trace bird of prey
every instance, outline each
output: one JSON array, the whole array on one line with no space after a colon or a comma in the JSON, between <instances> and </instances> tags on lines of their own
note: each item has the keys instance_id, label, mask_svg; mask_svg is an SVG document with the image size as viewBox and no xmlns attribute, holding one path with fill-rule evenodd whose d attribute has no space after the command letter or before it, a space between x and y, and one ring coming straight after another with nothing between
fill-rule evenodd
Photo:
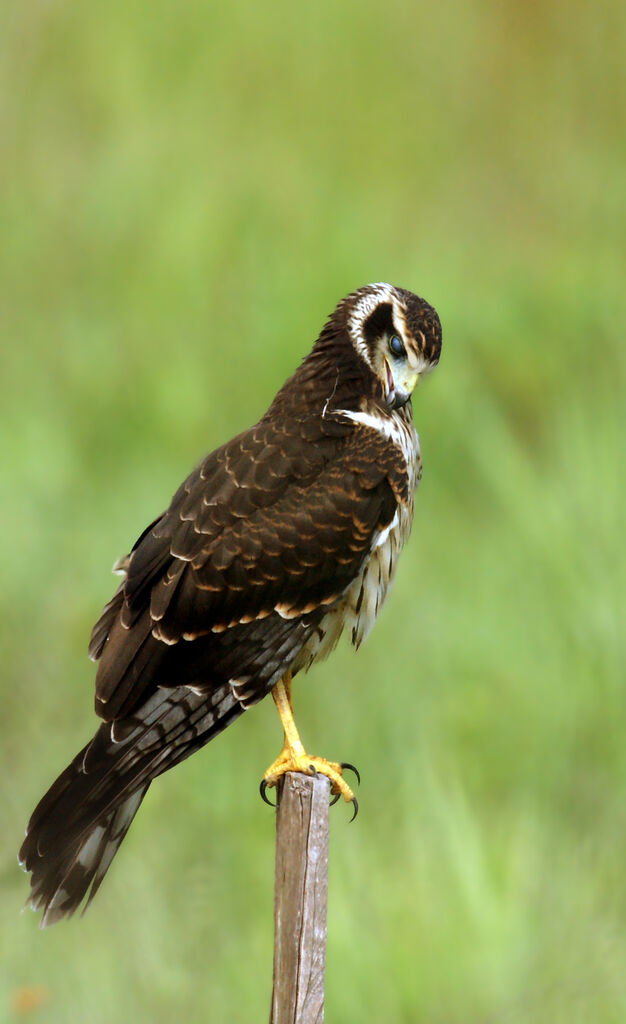
<instances>
[{"instance_id":1,"label":"bird of prey","mask_svg":"<svg viewBox=\"0 0 626 1024\"><path fill-rule=\"evenodd\" d=\"M306 753L292 715L291 678L329 654L345 629L357 649L373 625L392 580L399 554L411 528L414 492L421 474L420 444L412 421L410 397L418 380L439 362L442 329L435 309L411 292L382 283L365 286L340 301L298 369L284 384L259 422L208 455L177 490L168 508L143 531L129 554L116 565L123 579L93 628L88 654L97 662L95 710L103 720L93 737L50 788L33 812L19 858L31 877L30 906L42 912L42 927L72 914L87 896L85 908L90 904L152 781L206 744L247 709L271 692L284 729L284 748L263 776L262 793L288 771L319 772L329 777L333 794L355 801L342 773L346 766Z\"/></svg>"}]
</instances>

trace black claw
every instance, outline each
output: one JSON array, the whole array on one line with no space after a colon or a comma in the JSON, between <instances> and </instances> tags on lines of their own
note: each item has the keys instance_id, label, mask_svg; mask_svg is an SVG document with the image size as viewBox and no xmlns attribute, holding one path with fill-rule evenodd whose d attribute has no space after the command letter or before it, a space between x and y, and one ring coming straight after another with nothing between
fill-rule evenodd
<instances>
[{"instance_id":1,"label":"black claw","mask_svg":"<svg viewBox=\"0 0 626 1024\"><path fill-rule=\"evenodd\" d=\"M351 802L353 803L354 807L352 818L350 819L350 823L354 821L358 813L358 803L357 798L353 797Z\"/></svg>"},{"instance_id":2,"label":"black claw","mask_svg":"<svg viewBox=\"0 0 626 1024\"><path fill-rule=\"evenodd\" d=\"M329 806L334 806L339 799L341 795L342 794L338 792L338 793L334 795L330 801Z\"/></svg>"},{"instance_id":3,"label":"black claw","mask_svg":"<svg viewBox=\"0 0 626 1024\"><path fill-rule=\"evenodd\" d=\"M351 770L355 775L359 786L361 782L359 770L352 764L347 762L343 762L339 764L342 770L342 771Z\"/></svg>"},{"instance_id":4,"label":"black claw","mask_svg":"<svg viewBox=\"0 0 626 1024\"><path fill-rule=\"evenodd\" d=\"M313 764L309 764L310 774L314 775L312 776L317 776L318 774L317 770Z\"/></svg>"},{"instance_id":5,"label":"black claw","mask_svg":"<svg viewBox=\"0 0 626 1024\"><path fill-rule=\"evenodd\" d=\"M276 804L272 803L267 797L266 792L268 785L265 779L262 779L259 787L260 795L263 801L270 807L275 808Z\"/></svg>"}]
</instances>

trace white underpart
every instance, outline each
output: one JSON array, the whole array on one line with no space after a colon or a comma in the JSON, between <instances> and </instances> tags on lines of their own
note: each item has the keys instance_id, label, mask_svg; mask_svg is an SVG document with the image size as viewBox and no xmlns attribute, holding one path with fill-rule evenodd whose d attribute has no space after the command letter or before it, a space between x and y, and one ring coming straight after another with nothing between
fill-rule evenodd
<instances>
[{"instance_id":1,"label":"white underpart","mask_svg":"<svg viewBox=\"0 0 626 1024\"><path fill-rule=\"evenodd\" d=\"M382 546L384 546L387 541L390 534L398 528L399 524L399 514L397 510L392 520L387 527L386 527L376 535L372 548L374 550Z\"/></svg>"},{"instance_id":2,"label":"white underpart","mask_svg":"<svg viewBox=\"0 0 626 1024\"><path fill-rule=\"evenodd\" d=\"M313 634L302 649L293 666L294 671L308 668L314 662L324 659L334 648L344 628L349 630L352 643L357 648L371 631L394 578L399 554L410 533L413 515L414 492L421 474L421 462L418 436L410 418L398 413L380 418L369 413L342 411L343 415L383 434L401 449L406 462L409 479L409 500L399 505L391 522L373 536L369 555L358 575L346 591L342 601L326 614Z\"/></svg>"}]
</instances>

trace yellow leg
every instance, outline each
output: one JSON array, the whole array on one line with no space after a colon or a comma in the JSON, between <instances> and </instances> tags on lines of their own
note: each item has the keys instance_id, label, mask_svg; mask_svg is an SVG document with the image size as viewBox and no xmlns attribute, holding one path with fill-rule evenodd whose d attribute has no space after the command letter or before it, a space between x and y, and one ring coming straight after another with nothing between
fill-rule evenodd
<instances>
[{"instance_id":1,"label":"yellow leg","mask_svg":"<svg viewBox=\"0 0 626 1024\"><path fill-rule=\"evenodd\" d=\"M344 763L331 762L325 759L307 754L300 739L293 715L291 699L291 674L289 670L285 675L272 689L272 695L283 727L284 737L283 747L278 757L270 766L264 774L261 786L261 793L265 800L265 790L276 785L281 776L288 772L298 772L306 774L322 774L330 779L332 792L337 796L343 796L346 801L354 804L356 815L357 802L352 791L343 778L343 769L350 766Z\"/></svg>"}]
</instances>

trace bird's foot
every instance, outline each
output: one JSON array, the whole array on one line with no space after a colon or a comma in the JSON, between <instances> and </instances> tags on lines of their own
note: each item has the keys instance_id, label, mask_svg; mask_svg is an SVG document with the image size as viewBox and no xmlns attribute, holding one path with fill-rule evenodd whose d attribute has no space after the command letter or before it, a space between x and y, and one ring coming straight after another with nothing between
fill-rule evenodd
<instances>
[{"instance_id":1,"label":"bird's foot","mask_svg":"<svg viewBox=\"0 0 626 1024\"><path fill-rule=\"evenodd\" d=\"M343 777L343 771L348 769L353 771L360 783L360 777L357 769L352 765L346 762L338 763L329 761L324 758L308 755L304 749L298 750L288 747L284 747L279 756L270 766L264 774L260 787L261 796L266 803L270 803L266 795L266 790L276 786L280 778L288 772L296 772L308 775L320 774L326 776L331 781L331 788L334 798L330 803L334 803L342 796L349 803L353 804L354 811L351 821L355 818L358 812L358 803L354 794Z\"/></svg>"}]
</instances>

